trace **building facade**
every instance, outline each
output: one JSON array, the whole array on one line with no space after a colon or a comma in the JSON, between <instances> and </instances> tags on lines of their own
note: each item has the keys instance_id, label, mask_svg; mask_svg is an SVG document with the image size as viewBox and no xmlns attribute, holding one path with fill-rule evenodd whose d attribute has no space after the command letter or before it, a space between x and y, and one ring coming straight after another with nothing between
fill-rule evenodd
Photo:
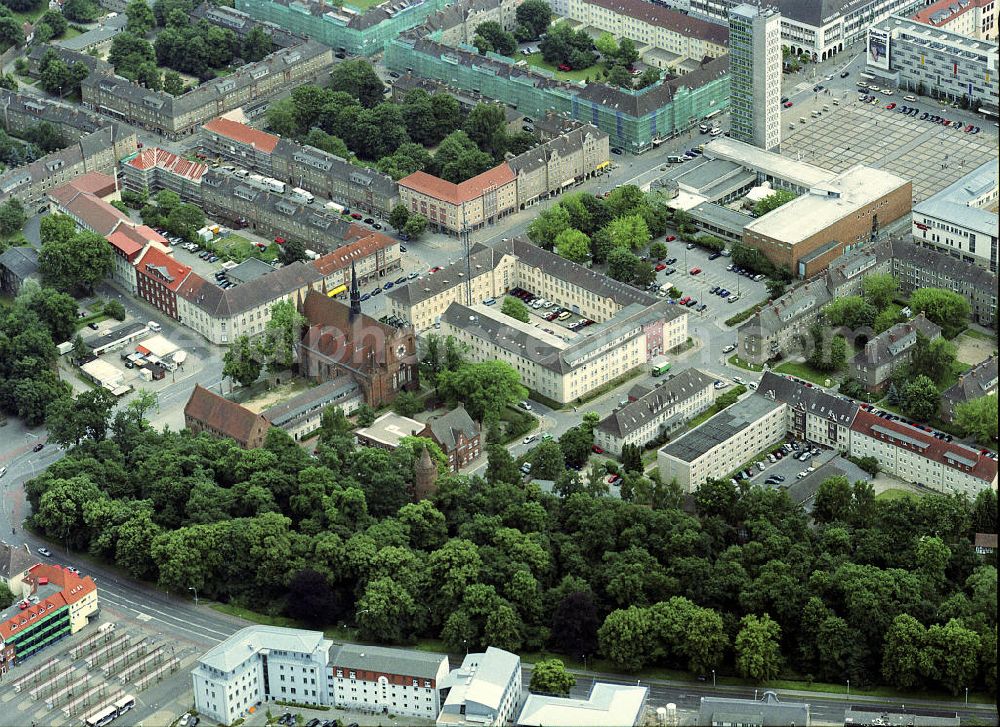
<instances>
[{"instance_id":1,"label":"building facade","mask_svg":"<svg viewBox=\"0 0 1000 727\"><path fill-rule=\"evenodd\" d=\"M456 185L422 171L415 172L399 181L400 201L412 213L418 213L427 218L430 224L440 231L455 233L474 230L493 223L517 209L517 185L513 170L506 162Z\"/></svg>"},{"instance_id":2,"label":"building facade","mask_svg":"<svg viewBox=\"0 0 1000 727\"><path fill-rule=\"evenodd\" d=\"M993 159L984 163L933 196L919 203L912 210L912 236L918 244L944 252L965 262L987 268L995 274L998 270L998 230L1000 223L996 210L1000 193L997 162Z\"/></svg>"},{"instance_id":3,"label":"building facade","mask_svg":"<svg viewBox=\"0 0 1000 727\"><path fill-rule=\"evenodd\" d=\"M402 258L398 242L384 234L352 224L345 237L347 244L313 261L313 265L322 277L324 287L328 290L328 295L345 295L349 288L352 266L356 273L360 285L398 275L402 270Z\"/></svg>"},{"instance_id":4,"label":"building facade","mask_svg":"<svg viewBox=\"0 0 1000 727\"><path fill-rule=\"evenodd\" d=\"M201 656L191 672L195 707L203 717L225 724L230 724L250 714L250 709L269 702L278 700L303 704L325 705L330 703L328 689L328 675L329 654L333 644L319 632L257 625L242 629Z\"/></svg>"},{"instance_id":5,"label":"building facade","mask_svg":"<svg viewBox=\"0 0 1000 727\"><path fill-rule=\"evenodd\" d=\"M543 144L507 161L516 178L517 204L520 210L539 200L556 195L575 186L610 166L609 135L593 126L585 125L579 128L570 130Z\"/></svg>"},{"instance_id":6,"label":"building facade","mask_svg":"<svg viewBox=\"0 0 1000 727\"><path fill-rule=\"evenodd\" d=\"M437 727L476 725L480 727L500 727L513 721L520 703L522 683L520 656L490 646L484 653L467 654L460 667L450 672L442 683L442 706L436 722Z\"/></svg>"},{"instance_id":7,"label":"building facade","mask_svg":"<svg viewBox=\"0 0 1000 727\"><path fill-rule=\"evenodd\" d=\"M931 341L941 336L941 328L927 320L923 313L919 313L916 317L909 321L897 324L867 341L864 347L852 360L850 366L850 374L859 380L869 393L881 393L888 387L891 376L898 369L909 364L912 359L919 334Z\"/></svg>"},{"instance_id":8,"label":"building facade","mask_svg":"<svg viewBox=\"0 0 1000 727\"><path fill-rule=\"evenodd\" d=\"M331 649L329 661L329 694L333 705L351 710L364 709L385 710L387 714L435 720L440 712L440 689L449 672L449 664L447 655L428 653L410 649L398 649L365 645L345 644Z\"/></svg>"},{"instance_id":9,"label":"building facade","mask_svg":"<svg viewBox=\"0 0 1000 727\"><path fill-rule=\"evenodd\" d=\"M712 405L715 399L714 377L691 367L656 385L652 390L616 409L599 423L594 432L595 443L603 449L620 456L623 445L628 444L642 446L662 435L672 433Z\"/></svg>"},{"instance_id":10,"label":"building facade","mask_svg":"<svg viewBox=\"0 0 1000 727\"><path fill-rule=\"evenodd\" d=\"M353 381L339 381L333 380L316 386L280 404L266 410L262 413L271 425L282 429L297 442L304 439L319 429L324 411L330 406L338 408L347 416L352 415L363 402L362 394L359 386Z\"/></svg>"},{"instance_id":11,"label":"building facade","mask_svg":"<svg viewBox=\"0 0 1000 727\"><path fill-rule=\"evenodd\" d=\"M958 381L942 393L940 417L945 421L953 421L956 407L964 403L997 393L998 379L998 358L994 354L959 376Z\"/></svg>"},{"instance_id":12,"label":"building facade","mask_svg":"<svg viewBox=\"0 0 1000 727\"><path fill-rule=\"evenodd\" d=\"M430 418L419 436L430 438L437 443L447 458L450 470L456 472L469 465L481 455L481 428L465 410L461 402L455 409L443 415Z\"/></svg>"},{"instance_id":13,"label":"building facade","mask_svg":"<svg viewBox=\"0 0 1000 727\"><path fill-rule=\"evenodd\" d=\"M192 272L190 267L175 260L169 250L165 251L157 246L150 246L138 257L135 264L136 276L136 291L138 295L163 313L175 319L179 319L177 293L181 286Z\"/></svg>"},{"instance_id":14,"label":"building facade","mask_svg":"<svg viewBox=\"0 0 1000 727\"><path fill-rule=\"evenodd\" d=\"M894 16L868 29L867 71L897 85L901 89L965 104L974 109L984 108L995 115L998 110L998 99L1000 88L997 73L1000 62L1000 50L995 42L979 40L898 16Z\"/></svg>"},{"instance_id":15,"label":"building facade","mask_svg":"<svg viewBox=\"0 0 1000 727\"><path fill-rule=\"evenodd\" d=\"M731 86L730 101L730 137L770 151L776 151L780 145L781 137L780 103L782 75L781 71L782 55L780 37L780 16L776 11L742 3L729 11L730 63Z\"/></svg>"}]
</instances>

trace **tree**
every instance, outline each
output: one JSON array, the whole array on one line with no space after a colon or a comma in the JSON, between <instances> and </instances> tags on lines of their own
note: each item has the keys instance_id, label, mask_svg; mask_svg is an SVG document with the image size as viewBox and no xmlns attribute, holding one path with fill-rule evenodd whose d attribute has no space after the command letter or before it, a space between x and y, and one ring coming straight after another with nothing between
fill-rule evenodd
<instances>
[{"instance_id":1,"label":"tree","mask_svg":"<svg viewBox=\"0 0 1000 727\"><path fill-rule=\"evenodd\" d=\"M898 688L909 689L919 685L921 677L920 670L921 654L926 638L926 630L920 622L908 614L902 614L895 617L885 639L881 672L884 679L890 684Z\"/></svg>"},{"instance_id":2,"label":"tree","mask_svg":"<svg viewBox=\"0 0 1000 727\"><path fill-rule=\"evenodd\" d=\"M595 49L606 59L614 58L618 52L618 43L610 32L603 32L595 42Z\"/></svg>"},{"instance_id":3,"label":"tree","mask_svg":"<svg viewBox=\"0 0 1000 727\"><path fill-rule=\"evenodd\" d=\"M868 275L862 279L862 289L864 296L877 310L882 311L892 302L898 291L898 283L895 277L887 273Z\"/></svg>"},{"instance_id":4,"label":"tree","mask_svg":"<svg viewBox=\"0 0 1000 727\"><path fill-rule=\"evenodd\" d=\"M267 366L270 371L277 371L289 368L294 364L296 343L297 345L306 319L298 310L292 300L282 300L271 305L270 318L265 325L263 338L255 344L257 349L268 362Z\"/></svg>"},{"instance_id":5,"label":"tree","mask_svg":"<svg viewBox=\"0 0 1000 727\"><path fill-rule=\"evenodd\" d=\"M538 214L527 227L527 234L530 240L538 246L548 250L552 250L560 234L571 228L569 214L565 208L560 205L554 205Z\"/></svg>"},{"instance_id":6,"label":"tree","mask_svg":"<svg viewBox=\"0 0 1000 727\"><path fill-rule=\"evenodd\" d=\"M552 19L552 12L549 3L544 0L527 0L517 7L515 15L518 24L518 28L523 29L525 33L524 37L518 37L521 41L536 40L542 36L548 29Z\"/></svg>"},{"instance_id":7,"label":"tree","mask_svg":"<svg viewBox=\"0 0 1000 727\"><path fill-rule=\"evenodd\" d=\"M50 32L50 39L59 38L64 35L68 27L68 22L61 12L54 10L47 10L39 19L35 27L35 40L39 41L38 33L41 26L47 26Z\"/></svg>"},{"instance_id":8,"label":"tree","mask_svg":"<svg viewBox=\"0 0 1000 727\"><path fill-rule=\"evenodd\" d=\"M364 60L345 60L334 67L330 74L330 83L329 88L335 91L343 91L348 93L359 101L366 108L373 108L384 100L384 85L369 62Z\"/></svg>"},{"instance_id":9,"label":"tree","mask_svg":"<svg viewBox=\"0 0 1000 727\"><path fill-rule=\"evenodd\" d=\"M632 89L632 75L625 67L619 64L614 64L607 73L606 81L607 85L627 89Z\"/></svg>"},{"instance_id":10,"label":"tree","mask_svg":"<svg viewBox=\"0 0 1000 727\"><path fill-rule=\"evenodd\" d=\"M491 103L479 103L471 111L465 120L463 127L468 136L482 152L488 154L495 160L501 159L507 148L506 117L504 108L501 104Z\"/></svg>"},{"instance_id":11,"label":"tree","mask_svg":"<svg viewBox=\"0 0 1000 727\"><path fill-rule=\"evenodd\" d=\"M521 473L506 447L500 444L493 444L488 447L487 452L488 458L487 463L486 480L491 484L499 483L516 484L521 481Z\"/></svg>"},{"instance_id":12,"label":"tree","mask_svg":"<svg viewBox=\"0 0 1000 727\"><path fill-rule=\"evenodd\" d=\"M563 661L559 659L554 658L536 662L533 668L529 689L530 693L542 694L560 697L568 697L576 682L576 678L570 673L566 671Z\"/></svg>"},{"instance_id":13,"label":"tree","mask_svg":"<svg viewBox=\"0 0 1000 727\"><path fill-rule=\"evenodd\" d=\"M617 666L626 671L638 671L648 662L654 651L654 639L652 619L647 609L633 606L625 610L620 609L611 612L605 619L597 634L601 652Z\"/></svg>"},{"instance_id":14,"label":"tree","mask_svg":"<svg viewBox=\"0 0 1000 727\"><path fill-rule=\"evenodd\" d=\"M438 390L451 405L463 400L470 416L479 421L495 422L499 421L502 410L526 398L529 392L521 383L519 373L505 362L492 360L478 363L465 363L455 371L443 371L438 378Z\"/></svg>"},{"instance_id":15,"label":"tree","mask_svg":"<svg viewBox=\"0 0 1000 727\"><path fill-rule=\"evenodd\" d=\"M396 397L393 402L393 411L401 416L412 417L416 414L424 410L424 405L418 394L414 392L402 391Z\"/></svg>"},{"instance_id":16,"label":"tree","mask_svg":"<svg viewBox=\"0 0 1000 727\"><path fill-rule=\"evenodd\" d=\"M813 516L817 523L849 522L853 498L853 491L847 477L834 476L828 478L821 483L815 497Z\"/></svg>"},{"instance_id":17,"label":"tree","mask_svg":"<svg viewBox=\"0 0 1000 727\"><path fill-rule=\"evenodd\" d=\"M640 287L646 287L653 283L656 278L656 273L655 269L651 263L640 259L636 264L633 270L633 283Z\"/></svg>"},{"instance_id":18,"label":"tree","mask_svg":"<svg viewBox=\"0 0 1000 727\"><path fill-rule=\"evenodd\" d=\"M594 654L597 647L597 633L600 623L593 593L589 591L575 591L569 593L560 600L552 613L551 626L551 639L554 650L577 657Z\"/></svg>"},{"instance_id":19,"label":"tree","mask_svg":"<svg viewBox=\"0 0 1000 727\"><path fill-rule=\"evenodd\" d=\"M152 9L144 0L130 0L126 6L125 13L128 19L127 30L139 36L144 36L150 32L156 25L156 19Z\"/></svg>"},{"instance_id":20,"label":"tree","mask_svg":"<svg viewBox=\"0 0 1000 727\"><path fill-rule=\"evenodd\" d=\"M200 208L192 204L183 203L171 210L167 217L165 225L166 229L176 235L192 241L196 239L196 231L205 226L205 215Z\"/></svg>"},{"instance_id":21,"label":"tree","mask_svg":"<svg viewBox=\"0 0 1000 727\"><path fill-rule=\"evenodd\" d=\"M17 19L11 15L2 15L0 18L0 48L6 50L15 46L19 47L23 45L25 41L25 37L21 23Z\"/></svg>"},{"instance_id":22,"label":"tree","mask_svg":"<svg viewBox=\"0 0 1000 727\"><path fill-rule=\"evenodd\" d=\"M82 290L88 293L111 272L114 262L114 254L108 241L99 235L88 230L83 230L66 240L51 239L47 242L42 238L42 248L39 254L39 269L46 284L65 292Z\"/></svg>"},{"instance_id":23,"label":"tree","mask_svg":"<svg viewBox=\"0 0 1000 727\"><path fill-rule=\"evenodd\" d=\"M15 233L21 231L28 219L24 212L24 207L19 200L12 198L0 205L0 236L9 237Z\"/></svg>"},{"instance_id":24,"label":"tree","mask_svg":"<svg viewBox=\"0 0 1000 727\"><path fill-rule=\"evenodd\" d=\"M642 248L649 244L650 236L648 226L644 218L638 214L617 216L606 228L612 242L615 247L628 250L634 250Z\"/></svg>"},{"instance_id":25,"label":"tree","mask_svg":"<svg viewBox=\"0 0 1000 727\"><path fill-rule=\"evenodd\" d=\"M779 647L781 627L766 614L759 616L751 614L744 617L740 622L740 629L735 641L736 665L739 672L743 677L752 679L758 682L766 682L776 677L781 667L782 659Z\"/></svg>"},{"instance_id":26,"label":"tree","mask_svg":"<svg viewBox=\"0 0 1000 727\"><path fill-rule=\"evenodd\" d=\"M786 283L782 280L770 278L766 281L766 285L768 292L768 296L771 300L775 300L781 297L784 293L786 289Z\"/></svg>"},{"instance_id":27,"label":"tree","mask_svg":"<svg viewBox=\"0 0 1000 727\"><path fill-rule=\"evenodd\" d=\"M574 229L565 229L554 239L555 251L562 257L577 263L585 263L590 256L590 240L584 233Z\"/></svg>"},{"instance_id":28,"label":"tree","mask_svg":"<svg viewBox=\"0 0 1000 727\"><path fill-rule=\"evenodd\" d=\"M152 45L141 37L130 32L125 32L115 35L107 59L114 67L116 73L130 79L136 79L139 67L146 63L156 63L157 55Z\"/></svg>"},{"instance_id":29,"label":"tree","mask_svg":"<svg viewBox=\"0 0 1000 727\"><path fill-rule=\"evenodd\" d=\"M845 326L851 329L856 330L872 326L877 312L874 306L860 296L847 296L836 299L826 306L824 313L828 321L834 326Z\"/></svg>"},{"instance_id":30,"label":"tree","mask_svg":"<svg viewBox=\"0 0 1000 727\"><path fill-rule=\"evenodd\" d=\"M787 190L778 190L755 203L753 210L755 216L760 217L794 199L797 195Z\"/></svg>"},{"instance_id":31,"label":"tree","mask_svg":"<svg viewBox=\"0 0 1000 727\"><path fill-rule=\"evenodd\" d=\"M480 48L480 52L485 52L484 48L506 56L511 56L517 51L517 42L513 34L507 31L497 21L488 21L478 25L475 30L475 37L484 42L482 47L474 41L474 45Z\"/></svg>"},{"instance_id":32,"label":"tree","mask_svg":"<svg viewBox=\"0 0 1000 727\"><path fill-rule=\"evenodd\" d=\"M341 615L341 606L337 591L331 588L327 578L315 570L305 568L295 573L289 583L285 612L291 617L313 627L321 627L330 623L336 623Z\"/></svg>"},{"instance_id":33,"label":"tree","mask_svg":"<svg viewBox=\"0 0 1000 727\"><path fill-rule=\"evenodd\" d=\"M890 305L876 315L873 325L874 330L876 334L882 333L896 324L904 321L905 319L901 312L901 307L894 305Z\"/></svg>"},{"instance_id":34,"label":"tree","mask_svg":"<svg viewBox=\"0 0 1000 727\"><path fill-rule=\"evenodd\" d=\"M992 441L996 441L998 436L998 397L996 393L957 404L954 413L954 423L965 436L970 436L974 435L980 444L987 444Z\"/></svg>"},{"instance_id":35,"label":"tree","mask_svg":"<svg viewBox=\"0 0 1000 727\"><path fill-rule=\"evenodd\" d=\"M909 376L916 376L922 375L928 377L936 384L941 384L946 381L953 368L957 353L955 345L941 337L931 340L918 330L909 367Z\"/></svg>"},{"instance_id":36,"label":"tree","mask_svg":"<svg viewBox=\"0 0 1000 727\"><path fill-rule=\"evenodd\" d=\"M625 248L614 248L608 256L608 275L612 278L624 282L631 282L634 277L636 267L640 261L638 257Z\"/></svg>"},{"instance_id":37,"label":"tree","mask_svg":"<svg viewBox=\"0 0 1000 727\"><path fill-rule=\"evenodd\" d=\"M616 55L618 61L625 67L631 67L639 58L639 54L633 41L630 38L624 37L620 40L618 51Z\"/></svg>"},{"instance_id":38,"label":"tree","mask_svg":"<svg viewBox=\"0 0 1000 727\"><path fill-rule=\"evenodd\" d=\"M981 639L977 633L965 627L959 619L953 619L944 625L934 624L927 629L924 648L921 653L921 664L925 674L941 684L955 695L975 680L978 670L978 657Z\"/></svg>"},{"instance_id":39,"label":"tree","mask_svg":"<svg viewBox=\"0 0 1000 727\"><path fill-rule=\"evenodd\" d=\"M661 77L661 73L660 69L652 67L647 67L635 81L635 87L638 89L646 88L660 81Z\"/></svg>"},{"instance_id":40,"label":"tree","mask_svg":"<svg viewBox=\"0 0 1000 727\"><path fill-rule=\"evenodd\" d=\"M532 466L532 476L541 479L555 480L566 468L564 455L561 448L557 442L549 440L542 442L532 449L529 456Z\"/></svg>"},{"instance_id":41,"label":"tree","mask_svg":"<svg viewBox=\"0 0 1000 727\"><path fill-rule=\"evenodd\" d=\"M126 311L124 306L119 300L108 300L104 306L104 313L114 319L120 321L125 321Z\"/></svg>"},{"instance_id":42,"label":"tree","mask_svg":"<svg viewBox=\"0 0 1000 727\"><path fill-rule=\"evenodd\" d=\"M937 412L940 406L940 395L937 388L932 380L921 374L904 386L900 407L906 416L919 421L929 421Z\"/></svg>"},{"instance_id":43,"label":"tree","mask_svg":"<svg viewBox=\"0 0 1000 727\"><path fill-rule=\"evenodd\" d=\"M506 296L501 307L501 312L519 321L527 323L530 320L528 306L521 300L511 296Z\"/></svg>"},{"instance_id":44,"label":"tree","mask_svg":"<svg viewBox=\"0 0 1000 727\"><path fill-rule=\"evenodd\" d=\"M63 4L62 9L62 13L68 20L80 23L91 23L97 20L99 12L98 6L90 0L66 0Z\"/></svg>"},{"instance_id":45,"label":"tree","mask_svg":"<svg viewBox=\"0 0 1000 727\"><path fill-rule=\"evenodd\" d=\"M915 314L922 311L927 318L941 327L946 338L953 338L966 327L971 310L971 306L967 298L949 290L934 288L921 288L912 293L909 300L909 306Z\"/></svg>"},{"instance_id":46,"label":"tree","mask_svg":"<svg viewBox=\"0 0 1000 727\"><path fill-rule=\"evenodd\" d=\"M262 60L271 53L273 45L270 38L261 25L255 25L243 40L242 49L240 54L245 61L252 63Z\"/></svg>"},{"instance_id":47,"label":"tree","mask_svg":"<svg viewBox=\"0 0 1000 727\"><path fill-rule=\"evenodd\" d=\"M224 356L223 375L232 379L242 386L248 386L258 379L262 370L262 365L258 348L250 340L248 336L244 335L236 339Z\"/></svg>"},{"instance_id":48,"label":"tree","mask_svg":"<svg viewBox=\"0 0 1000 727\"><path fill-rule=\"evenodd\" d=\"M279 247L279 259L282 265L290 265L296 262L303 261L308 259L304 242L298 238L292 238L287 240Z\"/></svg>"},{"instance_id":49,"label":"tree","mask_svg":"<svg viewBox=\"0 0 1000 727\"><path fill-rule=\"evenodd\" d=\"M398 231L403 229L410 216L409 210L402 204L398 204L391 210L388 221L391 226Z\"/></svg>"},{"instance_id":50,"label":"tree","mask_svg":"<svg viewBox=\"0 0 1000 727\"><path fill-rule=\"evenodd\" d=\"M583 424L569 429L560 436L558 441L567 465L574 467L582 467L589 458L594 439L592 430Z\"/></svg>"},{"instance_id":51,"label":"tree","mask_svg":"<svg viewBox=\"0 0 1000 727\"><path fill-rule=\"evenodd\" d=\"M659 261L664 259L669 255L668 249L666 244L657 240L651 244L649 248L649 255L653 258Z\"/></svg>"},{"instance_id":52,"label":"tree","mask_svg":"<svg viewBox=\"0 0 1000 727\"><path fill-rule=\"evenodd\" d=\"M410 239L415 241L420 239L426 230L428 222L427 218L418 213L414 213L408 219L403 228L403 231Z\"/></svg>"},{"instance_id":53,"label":"tree","mask_svg":"<svg viewBox=\"0 0 1000 727\"><path fill-rule=\"evenodd\" d=\"M643 472L642 453L641 449L638 445L626 444L622 446L621 457L623 469L628 472Z\"/></svg>"}]
</instances>

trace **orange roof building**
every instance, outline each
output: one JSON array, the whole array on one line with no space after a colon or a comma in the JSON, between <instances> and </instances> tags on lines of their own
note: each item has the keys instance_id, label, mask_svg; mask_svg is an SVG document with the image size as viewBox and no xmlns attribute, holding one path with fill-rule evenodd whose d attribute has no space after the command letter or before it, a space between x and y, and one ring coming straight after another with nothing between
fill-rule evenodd
<instances>
[{"instance_id":1,"label":"orange roof building","mask_svg":"<svg viewBox=\"0 0 1000 727\"><path fill-rule=\"evenodd\" d=\"M489 170L458 184L452 183L421 171L416 172L398 181L401 201L412 213L418 213L427 218L430 224L440 230L458 233L464 230L473 230L492 223L517 209L516 177L510 166L505 162Z\"/></svg>"},{"instance_id":2,"label":"orange roof building","mask_svg":"<svg viewBox=\"0 0 1000 727\"><path fill-rule=\"evenodd\" d=\"M28 570L24 583L26 597L0 612L0 673L5 672L12 666L24 661L53 642L78 631L89 623L98 611L98 596L96 584L90 576L82 576L59 565L37 564Z\"/></svg>"},{"instance_id":3,"label":"orange roof building","mask_svg":"<svg viewBox=\"0 0 1000 727\"><path fill-rule=\"evenodd\" d=\"M223 397L198 384L194 389L184 409L185 426L194 433L207 432L216 437L227 437L233 439L243 448L258 448L263 446L270 424L265 417Z\"/></svg>"},{"instance_id":4,"label":"orange roof building","mask_svg":"<svg viewBox=\"0 0 1000 727\"><path fill-rule=\"evenodd\" d=\"M137 294L167 315L177 319L177 292L184 281L191 273L191 267L181 263L170 254L158 246L148 246L135 265Z\"/></svg>"},{"instance_id":5,"label":"orange roof building","mask_svg":"<svg viewBox=\"0 0 1000 727\"><path fill-rule=\"evenodd\" d=\"M401 271L401 257L398 242L384 234L352 225L345 238L349 243L313 261L313 265L323 277L324 285L332 291L341 286L349 285L351 265L354 264L359 283L363 283Z\"/></svg>"},{"instance_id":6,"label":"orange roof building","mask_svg":"<svg viewBox=\"0 0 1000 727\"><path fill-rule=\"evenodd\" d=\"M261 131L242 123L223 117L218 117L203 125L204 131L216 139L223 139L227 142L238 147L244 147L268 154L273 152L278 142L280 137Z\"/></svg>"}]
</instances>

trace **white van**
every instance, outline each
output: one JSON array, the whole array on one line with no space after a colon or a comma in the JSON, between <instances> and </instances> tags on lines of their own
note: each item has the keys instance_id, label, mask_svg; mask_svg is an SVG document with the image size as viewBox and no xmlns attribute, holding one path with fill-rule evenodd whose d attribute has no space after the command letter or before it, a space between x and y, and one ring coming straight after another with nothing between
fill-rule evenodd
<instances>
[{"instance_id":1,"label":"white van","mask_svg":"<svg viewBox=\"0 0 1000 727\"><path fill-rule=\"evenodd\" d=\"M162 329L160 324L154 321L149 321L147 325L150 331L156 332L160 332Z\"/></svg>"},{"instance_id":2,"label":"white van","mask_svg":"<svg viewBox=\"0 0 1000 727\"><path fill-rule=\"evenodd\" d=\"M716 127L711 130L710 135L710 136L715 137L722 135L722 131L720 127Z\"/></svg>"}]
</instances>

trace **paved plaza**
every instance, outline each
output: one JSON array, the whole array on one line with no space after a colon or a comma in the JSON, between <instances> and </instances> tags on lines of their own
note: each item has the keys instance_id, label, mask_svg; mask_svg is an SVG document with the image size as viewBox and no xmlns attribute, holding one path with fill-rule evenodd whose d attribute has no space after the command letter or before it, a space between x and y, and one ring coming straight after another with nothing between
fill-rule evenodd
<instances>
[{"instance_id":1,"label":"paved plaza","mask_svg":"<svg viewBox=\"0 0 1000 727\"><path fill-rule=\"evenodd\" d=\"M884 107L891 102L911 106L897 96L886 98L879 96L881 103L874 105L860 104L853 93L837 105L833 105L833 98L823 95L788 110L783 114L783 137L781 150L784 155L837 171L843 170L860 163L884 169L904 178L912 179L914 201L919 202L939 191L989 158L998 156L995 130L987 120L981 121L982 132L976 135L892 111ZM921 110L955 119L953 109L942 109L929 103L921 103ZM817 109L821 114L817 119L810 114Z\"/></svg>"}]
</instances>

